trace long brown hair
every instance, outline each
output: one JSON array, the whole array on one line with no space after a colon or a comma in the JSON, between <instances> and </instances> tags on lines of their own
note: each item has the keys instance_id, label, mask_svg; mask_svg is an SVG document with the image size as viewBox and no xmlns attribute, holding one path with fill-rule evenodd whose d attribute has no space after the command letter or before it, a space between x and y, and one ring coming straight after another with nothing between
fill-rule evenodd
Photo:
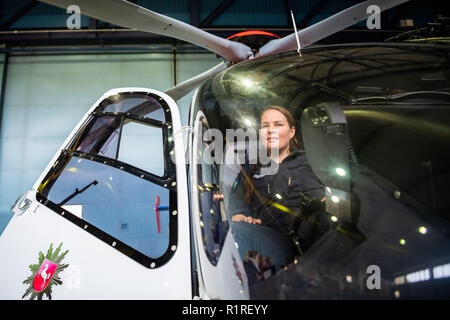
<instances>
[{"instance_id":1,"label":"long brown hair","mask_svg":"<svg viewBox=\"0 0 450 320\"><path fill-rule=\"evenodd\" d=\"M260 166L259 160L258 164L253 166L248 174L241 168L243 174L246 181L246 188L245 197L248 202L252 201L255 191L253 183L253 176ZM275 110L283 114L287 121L290 128L296 128L294 118L290 112L285 108L281 106L277 105L271 105L263 110L260 117L261 118L264 113L269 110ZM297 139L296 135L294 135L289 142L289 153L296 149L300 148L300 144Z\"/></svg>"}]
</instances>

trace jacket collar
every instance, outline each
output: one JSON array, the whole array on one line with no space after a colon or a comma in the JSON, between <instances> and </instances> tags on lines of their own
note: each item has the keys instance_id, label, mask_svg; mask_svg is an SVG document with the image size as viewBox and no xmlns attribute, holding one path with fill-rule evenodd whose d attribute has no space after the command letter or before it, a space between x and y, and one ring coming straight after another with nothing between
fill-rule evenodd
<instances>
[{"instance_id":1,"label":"jacket collar","mask_svg":"<svg viewBox=\"0 0 450 320\"><path fill-rule=\"evenodd\" d=\"M294 149L280 164L286 161L286 160L288 161L297 157L300 155L304 155L305 153L306 152L302 149Z\"/></svg>"}]
</instances>

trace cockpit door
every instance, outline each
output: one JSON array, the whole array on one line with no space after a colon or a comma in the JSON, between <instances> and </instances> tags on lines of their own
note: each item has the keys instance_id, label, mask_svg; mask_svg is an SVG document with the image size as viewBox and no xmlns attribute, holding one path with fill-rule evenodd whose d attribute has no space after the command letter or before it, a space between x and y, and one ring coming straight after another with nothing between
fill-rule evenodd
<instances>
[{"instance_id":1,"label":"cockpit door","mask_svg":"<svg viewBox=\"0 0 450 320\"><path fill-rule=\"evenodd\" d=\"M223 204L223 196L220 185L220 157L217 157L217 152L221 152L220 143L222 138L219 130L210 130L206 116L199 110L192 125L190 161L191 166L190 173L191 202L193 227L198 266L199 288L201 298L218 299L249 299L246 275L237 249L237 245L230 230L230 222L227 218ZM220 142L214 146L213 142Z\"/></svg>"}]
</instances>

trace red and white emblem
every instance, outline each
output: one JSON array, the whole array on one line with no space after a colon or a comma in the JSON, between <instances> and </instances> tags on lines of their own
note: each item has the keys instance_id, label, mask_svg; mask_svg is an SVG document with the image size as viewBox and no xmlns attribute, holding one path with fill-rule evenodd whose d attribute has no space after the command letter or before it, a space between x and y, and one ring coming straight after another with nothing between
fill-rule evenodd
<instances>
[{"instance_id":1,"label":"red and white emblem","mask_svg":"<svg viewBox=\"0 0 450 320\"><path fill-rule=\"evenodd\" d=\"M47 259L44 259L33 281L33 288L35 292L39 292L43 291L47 287L51 280L53 275L57 269L58 265L54 263Z\"/></svg>"}]
</instances>

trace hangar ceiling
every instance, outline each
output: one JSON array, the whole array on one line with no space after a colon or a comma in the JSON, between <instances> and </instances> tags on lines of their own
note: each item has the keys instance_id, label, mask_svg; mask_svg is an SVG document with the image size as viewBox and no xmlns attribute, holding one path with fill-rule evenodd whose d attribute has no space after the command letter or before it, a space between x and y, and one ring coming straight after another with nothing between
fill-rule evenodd
<instances>
[{"instance_id":1,"label":"hangar ceiling","mask_svg":"<svg viewBox=\"0 0 450 320\"><path fill-rule=\"evenodd\" d=\"M290 9L294 12L298 29L304 28L333 14L360 2L356 0L190 0L134 0L130 2L201 28L216 35L227 37L238 32L251 29L262 29L283 36L294 31L290 15ZM168 39L155 35L123 28L85 16L81 16L81 30L67 30L66 21L69 16L65 10L34 0L0 0L0 43L9 47L16 46L101 44L148 43L169 43ZM423 27L438 15L450 16L449 9L442 7L442 1L432 0L412 0L408 3L401 5L381 15L381 29L370 33L363 22L322 41L325 42L381 41L391 36L414 28ZM402 22L409 20L407 27L401 27ZM180 43L177 39L170 43Z\"/></svg>"}]
</instances>

